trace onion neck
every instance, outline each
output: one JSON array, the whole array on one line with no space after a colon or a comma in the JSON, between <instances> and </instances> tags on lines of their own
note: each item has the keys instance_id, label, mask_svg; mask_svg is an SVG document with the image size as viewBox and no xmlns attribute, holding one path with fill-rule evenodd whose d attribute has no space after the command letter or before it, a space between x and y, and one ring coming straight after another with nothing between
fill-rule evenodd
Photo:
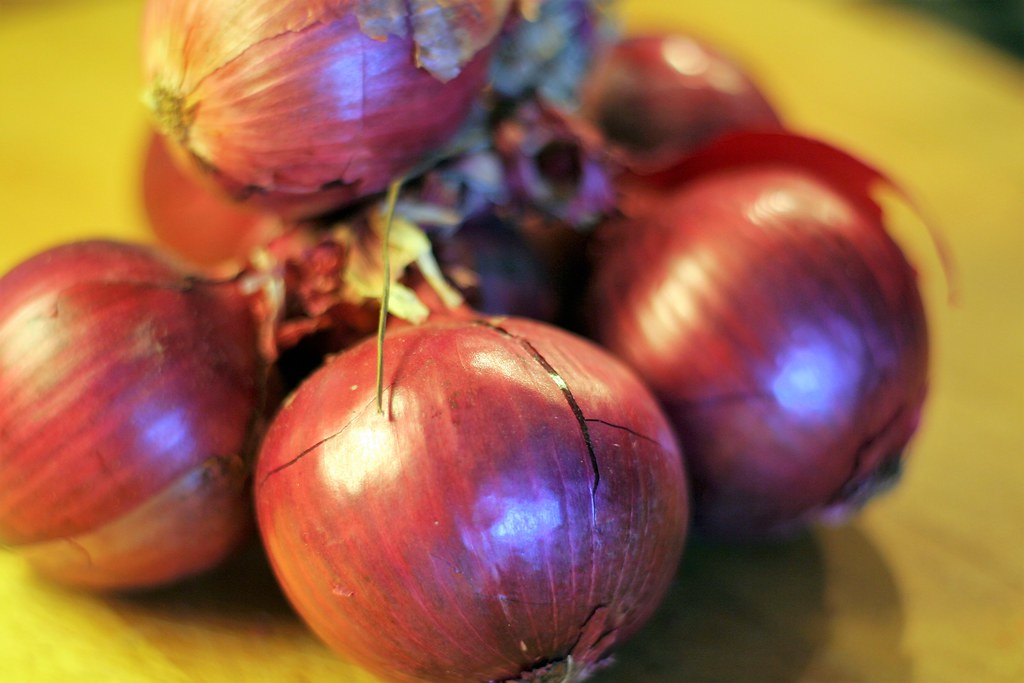
<instances>
[{"instance_id":1,"label":"onion neck","mask_svg":"<svg viewBox=\"0 0 1024 683\"><path fill-rule=\"evenodd\" d=\"M190 129L195 119L195 111L193 106L188 106L184 97L177 91L162 85L156 85L153 89L147 92L144 97L145 103L153 113L156 126L160 132L169 138L183 145L188 141Z\"/></svg>"}]
</instances>

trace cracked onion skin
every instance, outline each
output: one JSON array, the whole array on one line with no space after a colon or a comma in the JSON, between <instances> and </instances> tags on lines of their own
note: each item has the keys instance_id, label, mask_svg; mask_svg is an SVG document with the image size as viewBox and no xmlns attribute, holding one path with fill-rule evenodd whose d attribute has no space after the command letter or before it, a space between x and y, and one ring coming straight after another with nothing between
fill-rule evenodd
<instances>
[{"instance_id":1,"label":"cracked onion skin","mask_svg":"<svg viewBox=\"0 0 1024 683\"><path fill-rule=\"evenodd\" d=\"M0 542L25 557L38 572L58 581L87 588L117 590L136 589L170 582L212 567L233 550L252 529L249 462L262 406L265 368L257 350L255 325L246 303L231 283L214 283L188 277L150 248L109 241L88 241L59 246L32 257L0 278Z\"/></svg>"},{"instance_id":2,"label":"cracked onion skin","mask_svg":"<svg viewBox=\"0 0 1024 683\"><path fill-rule=\"evenodd\" d=\"M544 323L504 318L424 324L389 332L384 349L385 414L377 413L375 386L376 348L370 340L333 358L294 393L272 423L258 459L255 480L257 519L272 565L288 597L313 630L343 656L390 681L576 681L598 666L611 647L633 634L660 603L680 560L688 518L688 494L678 444L654 398L629 370L597 346Z\"/></svg>"},{"instance_id":3,"label":"cracked onion skin","mask_svg":"<svg viewBox=\"0 0 1024 683\"><path fill-rule=\"evenodd\" d=\"M508 0L459 0L452 2L381 3L373 0L147 0L142 29L144 97L162 134L173 142L174 157L186 172L212 189L252 207L294 219L309 218L384 190L388 184L439 152L461 128L486 84L492 43L508 14Z\"/></svg>"},{"instance_id":4,"label":"cracked onion skin","mask_svg":"<svg viewBox=\"0 0 1024 683\"><path fill-rule=\"evenodd\" d=\"M882 179L871 170L823 144L791 136L744 136L725 143L694 165L703 170L642 200L635 214L604 228L588 297L591 335L634 368L660 398L681 439L692 479L695 534L725 540L762 540L785 536L817 520L844 521L877 492L895 483L906 448L918 426L927 391L929 346L926 318L915 271L887 231L881 209L869 200L867 186Z\"/></svg>"}]
</instances>

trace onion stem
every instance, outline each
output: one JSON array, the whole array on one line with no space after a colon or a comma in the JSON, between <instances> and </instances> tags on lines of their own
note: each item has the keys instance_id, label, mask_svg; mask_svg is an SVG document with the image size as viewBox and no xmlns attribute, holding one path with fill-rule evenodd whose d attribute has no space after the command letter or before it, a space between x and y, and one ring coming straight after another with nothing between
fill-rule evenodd
<instances>
[{"instance_id":1,"label":"onion stem","mask_svg":"<svg viewBox=\"0 0 1024 683\"><path fill-rule=\"evenodd\" d=\"M385 332L389 303L391 283L390 246L390 236L398 195L404 180L400 178L393 181L389 184L386 198L385 219L382 241L383 284L377 338L376 396L378 413L383 415L383 383L384 363L383 356Z\"/></svg>"}]
</instances>

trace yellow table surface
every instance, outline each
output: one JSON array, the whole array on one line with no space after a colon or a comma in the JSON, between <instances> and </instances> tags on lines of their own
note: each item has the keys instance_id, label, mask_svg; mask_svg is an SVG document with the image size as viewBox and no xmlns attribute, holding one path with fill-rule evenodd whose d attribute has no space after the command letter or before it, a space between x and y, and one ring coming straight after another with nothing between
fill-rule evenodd
<instances>
[{"instance_id":1,"label":"yellow table surface","mask_svg":"<svg viewBox=\"0 0 1024 683\"><path fill-rule=\"evenodd\" d=\"M900 236L921 267L934 328L934 390L904 481L850 526L818 530L792 543L757 549L694 548L688 555L668 602L648 628L619 654L617 666L596 678L601 682L959 683L1024 681L1024 241L1024 70L1021 65L952 30L877 3L816 0L624 0L622 9L630 27L674 27L698 32L735 54L754 70L792 125L853 150L900 179L941 228L957 262L958 301L949 305L943 278L925 231L910 225ZM140 0L0 0L0 272L41 248L74 238L100 235L145 239L136 188L146 123L139 99L137 40ZM373 680L338 659L308 633L277 591L255 548L219 572L189 584L138 597L99 597L54 587L34 577L16 555L0 551L0 681L276 682Z\"/></svg>"}]
</instances>

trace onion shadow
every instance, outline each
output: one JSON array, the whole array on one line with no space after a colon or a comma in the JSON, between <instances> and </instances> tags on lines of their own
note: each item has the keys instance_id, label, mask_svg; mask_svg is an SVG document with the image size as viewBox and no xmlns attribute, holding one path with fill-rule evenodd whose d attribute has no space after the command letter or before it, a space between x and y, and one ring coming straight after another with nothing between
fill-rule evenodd
<instances>
[{"instance_id":1,"label":"onion shadow","mask_svg":"<svg viewBox=\"0 0 1024 683\"><path fill-rule=\"evenodd\" d=\"M883 680L893 683L910 680L910 663L899 650L903 624L899 593L883 559L859 529L851 527L808 531L784 542L747 545L730 545L691 540L678 575L662 605L645 627L614 654L614 663L594 679L595 683L791 683L808 679L864 683ZM851 637L839 623L869 624L876 633L866 638L860 633Z\"/></svg>"},{"instance_id":2,"label":"onion shadow","mask_svg":"<svg viewBox=\"0 0 1024 683\"><path fill-rule=\"evenodd\" d=\"M841 681L845 683L909 683L914 680L913 660L902 647L906 617L899 587L883 556L867 535L856 525L820 529L817 534L827 565L827 606L833 616L828 646L814 661L808 673L808 679L816 681Z\"/></svg>"},{"instance_id":3,"label":"onion shadow","mask_svg":"<svg viewBox=\"0 0 1024 683\"><path fill-rule=\"evenodd\" d=\"M168 586L133 592L106 596L107 603L121 616L133 623L157 620L167 625L205 624L228 630L248 631L252 630L277 631L283 626L300 625L300 619L287 600L274 575L259 539L254 537L247 542L222 564L210 571Z\"/></svg>"},{"instance_id":4,"label":"onion shadow","mask_svg":"<svg viewBox=\"0 0 1024 683\"><path fill-rule=\"evenodd\" d=\"M825 607L825 568L821 548L813 535L804 534L781 543L730 545L693 540L688 544L678 576L657 613L637 636L617 651L614 664L598 681L604 683L642 681L701 683L784 683L798 680L816 651L827 642L828 618Z\"/></svg>"}]
</instances>

